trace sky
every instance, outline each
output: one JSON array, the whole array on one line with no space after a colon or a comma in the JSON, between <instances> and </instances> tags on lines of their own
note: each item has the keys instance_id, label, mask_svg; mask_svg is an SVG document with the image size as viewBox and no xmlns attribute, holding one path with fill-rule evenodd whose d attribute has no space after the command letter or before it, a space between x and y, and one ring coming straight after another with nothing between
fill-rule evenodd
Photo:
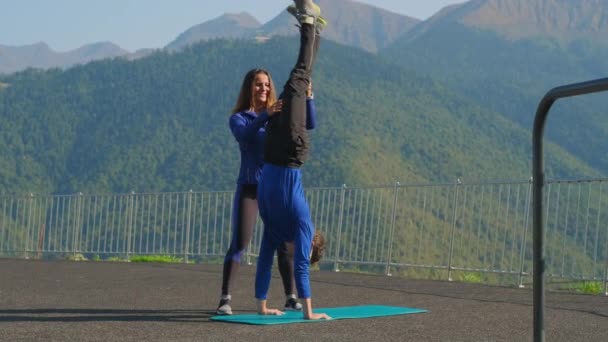
<instances>
[{"instance_id":1,"label":"sky","mask_svg":"<svg viewBox=\"0 0 608 342\"><path fill-rule=\"evenodd\" d=\"M293 2L288 0L94 0L0 0L0 45L19 46L45 42L55 51L63 52L79 48L83 45L98 42L112 42L131 52L141 48L161 48L175 39L178 35L191 27L220 16L225 13L247 12L263 23L273 18ZM447 5L465 2L465 0L356 0L360 2L369 4L397 13L424 20L431 16Z\"/></svg>"}]
</instances>

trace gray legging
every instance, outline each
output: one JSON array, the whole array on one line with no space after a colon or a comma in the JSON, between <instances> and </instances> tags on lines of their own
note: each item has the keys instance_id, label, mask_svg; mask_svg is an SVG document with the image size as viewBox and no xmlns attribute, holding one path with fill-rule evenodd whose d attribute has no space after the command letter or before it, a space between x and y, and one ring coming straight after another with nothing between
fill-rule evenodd
<instances>
[{"instance_id":1,"label":"gray legging","mask_svg":"<svg viewBox=\"0 0 608 342\"><path fill-rule=\"evenodd\" d=\"M231 283L235 276L239 268L242 256L245 250L250 244L256 222L258 210L257 193L257 184L239 184L236 191L233 206L233 217L232 238L231 243L224 260L222 287L222 295L228 295ZM286 296L295 293L293 277L293 263L287 252L284 244L277 249L278 265Z\"/></svg>"}]
</instances>

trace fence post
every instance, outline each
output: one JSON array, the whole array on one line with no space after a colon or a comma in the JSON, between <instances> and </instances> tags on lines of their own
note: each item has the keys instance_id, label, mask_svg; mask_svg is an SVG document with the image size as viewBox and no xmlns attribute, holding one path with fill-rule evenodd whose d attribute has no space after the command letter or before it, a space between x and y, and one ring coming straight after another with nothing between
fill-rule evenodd
<instances>
[{"instance_id":1,"label":"fence post","mask_svg":"<svg viewBox=\"0 0 608 342\"><path fill-rule=\"evenodd\" d=\"M25 241L24 254L24 259L29 259L29 255L28 253L31 242L30 243L30 238L32 237L30 233L30 229L32 210L32 205L34 194L30 193L28 197L27 204L28 207L26 211L28 216L24 223L25 227L26 237ZM24 199L24 206L26 201Z\"/></svg>"},{"instance_id":2,"label":"fence post","mask_svg":"<svg viewBox=\"0 0 608 342\"><path fill-rule=\"evenodd\" d=\"M74 257L74 261L79 259L75 256L78 254L78 244L79 222L79 215L80 201L82 194L81 192L78 192L75 197L73 206L74 206L73 210L74 212L72 218L73 229L72 244L72 252Z\"/></svg>"},{"instance_id":3,"label":"fence post","mask_svg":"<svg viewBox=\"0 0 608 342\"><path fill-rule=\"evenodd\" d=\"M605 248L604 248L606 264L604 276L604 295L608 297L608 226L606 229L605 244ZM602 186L601 188L602 183L600 182L599 200L598 211L598 219L600 213L602 197ZM597 230L598 228L599 230L599 224L598 226Z\"/></svg>"},{"instance_id":4,"label":"fence post","mask_svg":"<svg viewBox=\"0 0 608 342\"><path fill-rule=\"evenodd\" d=\"M127 262L130 262L131 247L132 235L133 231L132 226L133 220L132 222L133 210L133 204L135 196L135 191L131 190L130 195L127 199L127 237L126 256Z\"/></svg>"},{"instance_id":5,"label":"fence post","mask_svg":"<svg viewBox=\"0 0 608 342\"><path fill-rule=\"evenodd\" d=\"M188 264L188 253L190 233L191 218L192 208L192 201L193 191L192 188L189 192L188 197L188 210L187 215L186 232L184 250L184 262Z\"/></svg>"},{"instance_id":6,"label":"fence post","mask_svg":"<svg viewBox=\"0 0 608 342\"><path fill-rule=\"evenodd\" d=\"M76 252L76 245L77 223L77 218L76 220L77 213L72 214L72 201L73 195L71 195L68 202L68 223L71 223L72 227L71 226L72 231L71 252L75 260ZM77 203L80 195L80 192L75 194L77 196L73 199ZM78 205L76 204L75 204L76 207Z\"/></svg>"},{"instance_id":7,"label":"fence post","mask_svg":"<svg viewBox=\"0 0 608 342\"><path fill-rule=\"evenodd\" d=\"M607 230L606 235L605 252L606 264L604 278L604 295L607 296L608 296L608 227Z\"/></svg>"},{"instance_id":8,"label":"fence post","mask_svg":"<svg viewBox=\"0 0 608 342\"><path fill-rule=\"evenodd\" d=\"M526 201L526 207L524 223L524 232L522 238L520 257L519 285L517 286L520 288L524 288L523 281L524 272L525 254L527 238L528 227L529 223L529 216L531 205L532 186L533 182L533 177L530 177L529 182L529 186L528 193Z\"/></svg>"},{"instance_id":9,"label":"fence post","mask_svg":"<svg viewBox=\"0 0 608 342\"><path fill-rule=\"evenodd\" d=\"M394 236L394 232L396 219L396 210L398 195L398 191L400 186L400 182L396 182L394 188L394 193L391 224L391 229L389 237L389 248L386 267L386 271L385 272L387 276L392 276L390 269L391 262L392 256L392 249Z\"/></svg>"},{"instance_id":10,"label":"fence post","mask_svg":"<svg viewBox=\"0 0 608 342\"><path fill-rule=\"evenodd\" d=\"M347 184L343 184L341 191L341 199L339 216L338 225L337 239L334 263L334 272L340 272L338 265L339 265L339 255L341 246L341 238L343 218L344 211L345 193L347 188Z\"/></svg>"},{"instance_id":11,"label":"fence post","mask_svg":"<svg viewBox=\"0 0 608 342\"><path fill-rule=\"evenodd\" d=\"M82 234L82 230L84 227L84 203L83 205L84 200L84 196L82 192L79 192L78 205L77 216L78 214L77 225L76 245L76 249L78 252L82 252L80 247L81 247Z\"/></svg>"},{"instance_id":12,"label":"fence post","mask_svg":"<svg viewBox=\"0 0 608 342\"><path fill-rule=\"evenodd\" d=\"M455 236L455 232L457 217L457 202L459 187L461 183L460 177L455 184L455 191L454 200L453 219L451 232L449 252L448 267L448 281L453 281L452 276L453 249Z\"/></svg>"}]
</instances>

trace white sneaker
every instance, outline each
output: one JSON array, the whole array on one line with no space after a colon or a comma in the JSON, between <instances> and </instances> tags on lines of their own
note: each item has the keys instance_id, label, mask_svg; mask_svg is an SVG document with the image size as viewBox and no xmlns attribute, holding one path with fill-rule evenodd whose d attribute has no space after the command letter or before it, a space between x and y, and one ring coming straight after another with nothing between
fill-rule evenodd
<instances>
[{"instance_id":1,"label":"white sneaker","mask_svg":"<svg viewBox=\"0 0 608 342\"><path fill-rule=\"evenodd\" d=\"M286 311L302 311L302 304L298 302L295 298L289 297L291 298L288 298L285 304L284 309Z\"/></svg>"},{"instance_id":2,"label":"white sneaker","mask_svg":"<svg viewBox=\"0 0 608 342\"><path fill-rule=\"evenodd\" d=\"M218 305L216 312L217 315L232 315L232 310L230 304L230 299L221 299Z\"/></svg>"}]
</instances>

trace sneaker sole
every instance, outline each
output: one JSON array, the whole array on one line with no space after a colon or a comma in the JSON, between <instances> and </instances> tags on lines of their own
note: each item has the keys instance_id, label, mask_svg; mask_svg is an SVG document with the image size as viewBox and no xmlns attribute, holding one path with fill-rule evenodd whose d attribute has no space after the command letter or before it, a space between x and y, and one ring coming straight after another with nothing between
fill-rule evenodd
<instances>
[{"instance_id":1,"label":"sneaker sole","mask_svg":"<svg viewBox=\"0 0 608 342\"><path fill-rule=\"evenodd\" d=\"M226 307L222 306L216 310L216 314L219 315L232 315L232 311L230 306ZM224 309L221 308L224 307Z\"/></svg>"}]
</instances>

